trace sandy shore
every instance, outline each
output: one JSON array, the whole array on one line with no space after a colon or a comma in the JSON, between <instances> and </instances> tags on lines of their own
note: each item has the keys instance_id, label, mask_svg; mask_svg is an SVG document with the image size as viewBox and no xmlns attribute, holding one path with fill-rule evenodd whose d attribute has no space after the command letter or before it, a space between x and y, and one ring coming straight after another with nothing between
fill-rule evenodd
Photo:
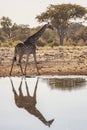
<instances>
[{"instance_id":1,"label":"sandy shore","mask_svg":"<svg viewBox=\"0 0 87 130\"><path fill-rule=\"evenodd\" d=\"M39 69L40 75L86 75L87 73L87 46L82 47L76 46L78 47L57 47L51 48L47 47L43 48L38 48L37 53L37 64ZM9 74L11 66L12 60L14 53L14 48L0 48L0 76L9 76ZM37 73L34 62L32 54L29 59L29 63L28 65L26 74L29 76L30 75L37 75ZM12 76L19 76L21 75L21 71L19 66L15 63L12 74ZM22 62L22 65L23 69L24 69L26 58L24 55Z\"/></svg>"}]
</instances>

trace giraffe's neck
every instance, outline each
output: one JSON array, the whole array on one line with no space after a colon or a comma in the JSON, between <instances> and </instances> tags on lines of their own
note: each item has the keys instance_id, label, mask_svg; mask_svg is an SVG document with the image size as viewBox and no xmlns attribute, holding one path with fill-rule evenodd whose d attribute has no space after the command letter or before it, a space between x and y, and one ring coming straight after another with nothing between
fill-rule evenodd
<instances>
[{"instance_id":1,"label":"giraffe's neck","mask_svg":"<svg viewBox=\"0 0 87 130\"><path fill-rule=\"evenodd\" d=\"M43 33L45 31L46 27L46 25L44 25L40 30L31 36L27 38L28 39L24 41L24 44L31 43L36 43L36 42Z\"/></svg>"},{"instance_id":2,"label":"giraffe's neck","mask_svg":"<svg viewBox=\"0 0 87 130\"><path fill-rule=\"evenodd\" d=\"M36 117L46 125L47 123L47 122L42 113L34 106L33 105L32 110L31 112L31 108L27 107L29 108L25 107L26 111L27 111L31 114L32 114Z\"/></svg>"}]
</instances>

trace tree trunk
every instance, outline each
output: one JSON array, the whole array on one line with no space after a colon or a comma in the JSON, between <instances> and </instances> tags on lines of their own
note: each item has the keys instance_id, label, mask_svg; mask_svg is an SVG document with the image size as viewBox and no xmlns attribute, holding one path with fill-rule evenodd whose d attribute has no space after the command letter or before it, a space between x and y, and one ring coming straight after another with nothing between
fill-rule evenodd
<instances>
[{"instance_id":1,"label":"tree trunk","mask_svg":"<svg viewBox=\"0 0 87 130\"><path fill-rule=\"evenodd\" d=\"M9 27L8 32L8 36L10 40L11 37L11 29Z\"/></svg>"},{"instance_id":2,"label":"tree trunk","mask_svg":"<svg viewBox=\"0 0 87 130\"><path fill-rule=\"evenodd\" d=\"M57 31L59 38L61 47L62 45L63 47L64 37L64 30L62 28L58 28Z\"/></svg>"},{"instance_id":3,"label":"tree trunk","mask_svg":"<svg viewBox=\"0 0 87 130\"><path fill-rule=\"evenodd\" d=\"M61 34L60 39L60 45L63 46L64 38Z\"/></svg>"}]
</instances>

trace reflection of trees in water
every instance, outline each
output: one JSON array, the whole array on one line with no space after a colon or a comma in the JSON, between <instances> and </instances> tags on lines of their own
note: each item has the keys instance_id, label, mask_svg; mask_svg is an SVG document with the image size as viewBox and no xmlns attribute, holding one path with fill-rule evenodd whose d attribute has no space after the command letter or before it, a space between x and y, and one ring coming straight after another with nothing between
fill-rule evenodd
<instances>
[{"instance_id":1,"label":"reflection of trees in water","mask_svg":"<svg viewBox=\"0 0 87 130\"><path fill-rule=\"evenodd\" d=\"M84 78L47 78L49 79L45 79L49 85L50 85L51 89L55 89L68 90L77 89L83 87L86 81Z\"/></svg>"}]
</instances>

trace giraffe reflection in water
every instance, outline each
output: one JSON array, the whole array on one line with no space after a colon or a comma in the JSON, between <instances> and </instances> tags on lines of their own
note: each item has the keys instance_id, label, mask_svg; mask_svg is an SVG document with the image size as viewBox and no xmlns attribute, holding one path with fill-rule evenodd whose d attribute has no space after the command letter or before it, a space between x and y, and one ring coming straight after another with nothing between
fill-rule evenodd
<instances>
[{"instance_id":1,"label":"giraffe reflection in water","mask_svg":"<svg viewBox=\"0 0 87 130\"><path fill-rule=\"evenodd\" d=\"M19 87L19 93L18 95L14 87L13 82L11 77L10 79L12 87L12 90L14 94L15 104L18 106L16 107L23 108L26 110L26 111L35 116L46 125L50 127L51 124L53 123L54 119L47 121L40 111L36 108L37 101L36 100L36 93L39 79L38 77L36 82L34 91L33 96L30 95L29 90L29 86L28 85L25 77L23 78L24 77L22 77ZM24 78L26 88L27 95L25 96L23 95L22 88L22 84Z\"/></svg>"}]
</instances>

